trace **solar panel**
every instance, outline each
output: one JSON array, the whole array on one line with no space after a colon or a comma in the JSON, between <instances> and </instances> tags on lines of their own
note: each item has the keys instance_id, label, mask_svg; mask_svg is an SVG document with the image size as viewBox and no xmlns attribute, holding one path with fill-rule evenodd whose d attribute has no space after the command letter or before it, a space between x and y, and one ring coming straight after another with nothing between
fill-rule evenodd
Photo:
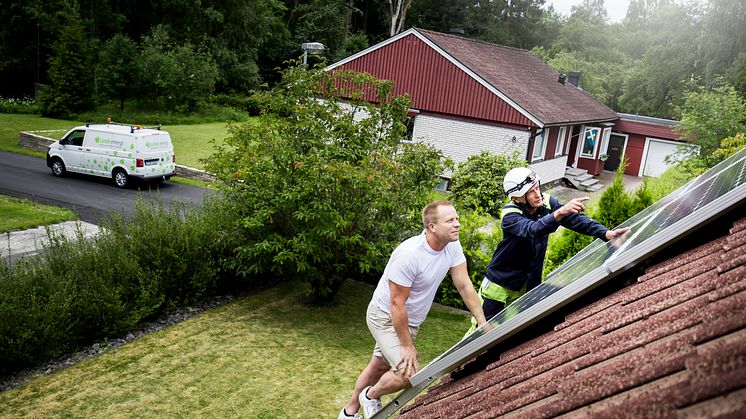
<instances>
[{"instance_id":1,"label":"solar panel","mask_svg":"<svg viewBox=\"0 0 746 419\"><path fill-rule=\"evenodd\" d=\"M544 282L495 315L489 322L492 329L488 331L481 328L459 342L430 363L410 379L412 387L401 392L379 412L373 417L378 418L388 417L434 382L457 367L593 289L614 276L628 269L681 238L704 223L733 208L742 208L746 197L746 150L745 148L626 221L617 227L630 227L631 231L623 242L609 243L597 239L545 278Z\"/></svg>"}]
</instances>

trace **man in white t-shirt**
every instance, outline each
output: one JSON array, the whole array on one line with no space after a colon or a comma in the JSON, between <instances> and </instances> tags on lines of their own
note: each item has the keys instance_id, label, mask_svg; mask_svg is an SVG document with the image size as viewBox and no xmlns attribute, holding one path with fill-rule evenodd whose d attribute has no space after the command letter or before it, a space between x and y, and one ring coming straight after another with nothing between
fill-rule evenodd
<instances>
[{"instance_id":1,"label":"man in white t-shirt","mask_svg":"<svg viewBox=\"0 0 746 419\"><path fill-rule=\"evenodd\" d=\"M367 419L381 409L380 397L411 386L409 378L418 371L417 352L413 342L420 325L425 319L441 282L449 271L456 287L468 308L480 326L486 322L479 298L469 278L464 254L459 241L459 219L456 211L449 201L440 200L428 204L423 210L422 215L424 230L421 234L405 240L393 251L368 307L366 321L376 343L371 361L358 377L351 400L339 413L339 419L360 418L358 410L361 406Z\"/></svg>"}]
</instances>

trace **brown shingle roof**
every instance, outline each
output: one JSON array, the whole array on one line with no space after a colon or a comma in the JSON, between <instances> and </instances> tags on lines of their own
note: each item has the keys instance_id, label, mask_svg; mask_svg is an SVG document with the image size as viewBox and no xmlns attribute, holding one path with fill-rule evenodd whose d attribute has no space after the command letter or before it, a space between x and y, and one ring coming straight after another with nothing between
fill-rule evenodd
<instances>
[{"instance_id":1,"label":"brown shingle roof","mask_svg":"<svg viewBox=\"0 0 746 419\"><path fill-rule=\"evenodd\" d=\"M561 415L605 417L746 417L746 217L733 223L725 235L691 250L681 252L647 269L643 275L622 279L616 290L569 314L550 331L514 347L502 347L502 354L489 353L476 372L463 378L447 378L404 410L402 418L518 417L535 418Z\"/></svg>"},{"instance_id":2,"label":"brown shingle roof","mask_svg":"<svg viewBox=\"0 0 746 419\"><path fill-rule=\"evenodd\" d=\"M420 29L416 30L439 46L443 50L511 99L546 125L572 123L609 121L618 119L618 115L592 96L568 83L562 84L558 82L559 73L526 50L492 44L467 38Z\"/></svg>"}]
</instances>

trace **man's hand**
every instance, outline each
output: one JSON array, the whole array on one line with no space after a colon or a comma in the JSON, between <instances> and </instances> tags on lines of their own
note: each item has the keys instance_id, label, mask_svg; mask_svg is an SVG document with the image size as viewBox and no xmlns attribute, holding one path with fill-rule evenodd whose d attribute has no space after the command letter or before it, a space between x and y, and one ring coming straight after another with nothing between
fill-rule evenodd
<instances>
[{"instance_id":1,"label":"man's hand","mask_svg":"<svg viewBox=\"0 0 746 419\"><path fill-rule=\"evenodd\" d=\"M610 241L618 238L622 238L630 231L630 227L623 227L625 228L621 228L613 230L608 230L605 234L606 239Z\"/></svg>"},{"instance_id":2,"label":"man's hand","mask_svg":"<svg viewBox=\"0 0 746 419\"><path fill-rule=\"evenodd\" d=\"M589 197L582 197L573 199L554 212L554 217L556 221L559 221L566 216L573 214L578 214L584 211L585 207L584 202L589 200Z\"/></svg>"},{"instance_id":3,"label":"man's hand","mask_svg":"<svg viewBox=\"0 0 746 419\"><path fill-rule=\"evenodd\" d=\"M629 227L626 227L613 230L608 230L605 234L605 236L612 248L615 250L621 247L625 240L628 233L629 233L630 229Z\"/></svg>"},{"instance_id":4,"label":"man's hand","mask_svg":"<svg viewBox=\"0 0 746 419\"><path fill-rule=\"evenodd\" d=\"M486 322L482 324L478 324L478 326L482 328L482 330L486 333L494 329L494 328L491 323L487 322Z\"/></svg>"},{"instance_id":5,"label":"man's hand","mask_svg":"<svg viewBox=\"0 0 746 419\"><path fill-rule=\"evenodd\" d=\"M408 379L412 377L419 369L419 365L417 359L417 352L414 346L401 346L401 361L397 365L397 372L401 373L403 377Z\"/></svg>"}]
</instances>

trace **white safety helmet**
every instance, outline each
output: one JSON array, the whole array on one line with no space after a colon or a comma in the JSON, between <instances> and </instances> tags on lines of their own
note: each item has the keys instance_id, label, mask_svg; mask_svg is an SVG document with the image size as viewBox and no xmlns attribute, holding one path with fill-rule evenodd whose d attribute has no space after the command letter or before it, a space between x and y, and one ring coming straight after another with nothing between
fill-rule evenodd
<instances>
[{"instance_id":1,"label":"white safety helmet","mask_svg":"<svg viewBox=\"0 0 746 419\"><path fill-rule=\"evenodd\" d=\"M522 167L512 169L505 175L503 183L505 193L510 198L523 196L531 189L540 182L540 177L534 172L531 169Z\"/></svg>"}]
</instances>

